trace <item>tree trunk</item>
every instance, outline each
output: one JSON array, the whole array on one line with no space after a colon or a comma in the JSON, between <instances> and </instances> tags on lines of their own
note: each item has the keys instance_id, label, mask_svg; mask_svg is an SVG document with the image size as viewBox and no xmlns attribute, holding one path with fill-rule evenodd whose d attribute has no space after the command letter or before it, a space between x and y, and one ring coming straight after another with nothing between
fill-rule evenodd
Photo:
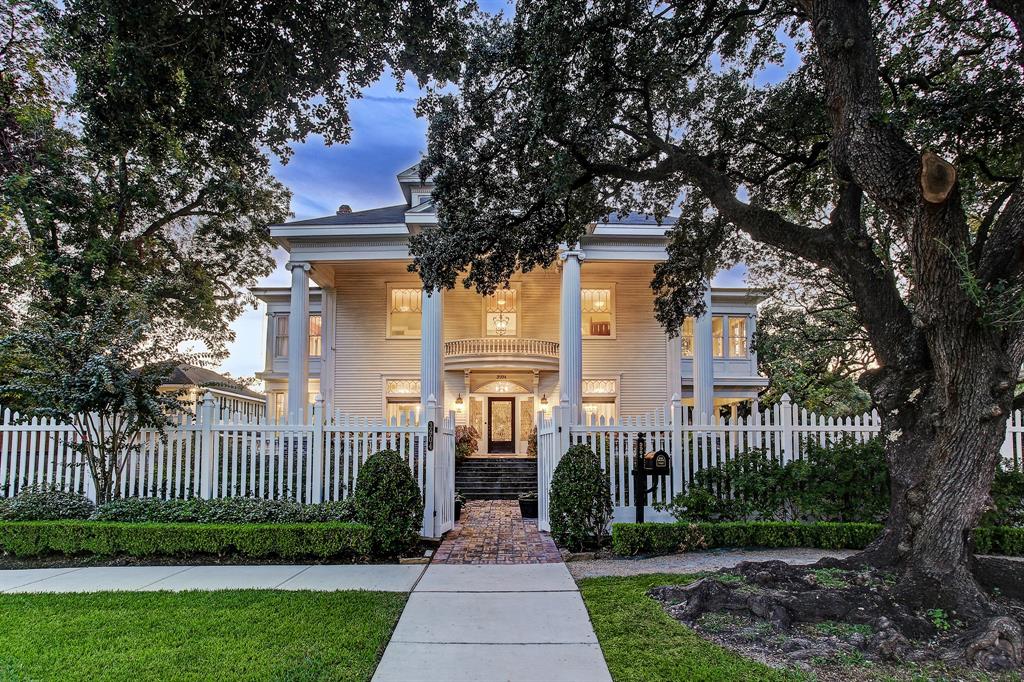
<instances>
[{"instance_id":1,"label":"tree trunk","mask_svg":"<svg viewBox=\"0 0 1024 682\"><path fill-rule=\"evenodd\" d=\"M899 574L898 593L910 606L945 609L969 620L991 614L991 603L974 578L971 534L987 508L991 485L999 462L1010 398L1006 356L983 345L980 338L966 344L950 372L935 371L891 376L871 387L877 403L885 409L883 434L891 476L891 510L885 529L879 538L850 562L897 567Z\"/></svg>"}]
</instances>

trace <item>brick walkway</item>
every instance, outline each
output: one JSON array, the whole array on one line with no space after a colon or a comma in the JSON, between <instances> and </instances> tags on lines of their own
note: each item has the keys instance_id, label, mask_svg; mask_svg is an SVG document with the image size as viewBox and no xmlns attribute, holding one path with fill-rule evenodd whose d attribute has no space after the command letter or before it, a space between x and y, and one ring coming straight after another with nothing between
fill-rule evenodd
<instances>
[{"instance_id":1,"label":"brick walkway","mask_svg":"<svg viewBox=\"0 0 1024 682\"><path fill-rule=\"evenodd\" d=\"M518 502L514 500L474 500L466 503L462 510L460 522L446 536L434 557L434 563L455 564L523 564L558 563L562 561L560 553L549 534L538 531L536 520L523 520L520 514Z\"/></svg>"}]
</instances>

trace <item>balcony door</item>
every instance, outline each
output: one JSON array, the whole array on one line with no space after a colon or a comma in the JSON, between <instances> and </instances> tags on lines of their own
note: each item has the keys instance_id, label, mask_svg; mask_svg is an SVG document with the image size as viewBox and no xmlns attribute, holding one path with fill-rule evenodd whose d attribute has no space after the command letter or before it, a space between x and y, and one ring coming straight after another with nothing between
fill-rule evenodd
<instances>
[{"instance_id":1,"label":"balcony door","mask_svg":"<svg viewBox=\"0 0 1024 682\"><path fill-rule=\"evenodd\" d=\"M488 397L488 453L515 453L515 397Z\"/></svg>"}]
</instances>

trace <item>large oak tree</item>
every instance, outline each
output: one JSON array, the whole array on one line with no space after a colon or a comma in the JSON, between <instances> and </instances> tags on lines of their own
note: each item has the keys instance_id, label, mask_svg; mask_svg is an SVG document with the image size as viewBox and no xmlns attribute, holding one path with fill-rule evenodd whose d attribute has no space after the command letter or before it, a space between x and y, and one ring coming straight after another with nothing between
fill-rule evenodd
<instances>
[{"instance_id":1,"label":"large oak tree","mask_svg":"<svg viewBox=\"0 0 1024 682\"><path fill-rule=\"evenodd\" d=\"M626 0L534 0L520 3L514 18L482 21L476 27L458 95L440 96L424 104L433 115L424 173L436 173L440 228L414 241L415 266L429 285L451 287L465 270L467 284L487 292L520 270L551 264L559 244L576 242L586 226L612 211L680 212L669 233L668 261L658 266L654 280L659 318L673 334L685 316L701 313L701 285L720 268L745 257L754 243L827 271L847 289L878 364L862 379L884 421L883 437L892 474L892 506L884 532L856 561L896 567L900 594L907 603L955 609L965 619L992 613L992 606L973 575L970 535L985 509L1024 348L1024 195L1021 181L1024 146L1024 4L1017 0L882 0L704 0L689 2ZM788 52L799 59L789 69L776 66Z\"/></svg>"}]
</instances>

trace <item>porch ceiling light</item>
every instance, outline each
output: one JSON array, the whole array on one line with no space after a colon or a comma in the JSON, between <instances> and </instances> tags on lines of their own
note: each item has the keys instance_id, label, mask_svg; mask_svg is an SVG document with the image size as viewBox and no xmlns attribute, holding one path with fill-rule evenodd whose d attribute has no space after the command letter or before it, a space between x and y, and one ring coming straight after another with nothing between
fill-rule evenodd
<instances>
[{"instance_id":1,"label":"porch ceiling light","mask_svg":"<svg viewBox=\"0 0 1024 682\"><path fill-rule=\"evenodd\" d=\"M460 391L454 403L456 411L462 411L464 405L464 401Z\"/></svg>"},{"instance_id":2,"label":"porch ceiling light","mask_svg":"<svg viewBox=\"0 0 1024 682\"><path fill-rule=\"evenodd\" d=\"M543 394L541 399L540 402L541 405L546 407L548 404L548 400L546 396L546 392L545 394Z\"/></svg>"}]
</instances>

